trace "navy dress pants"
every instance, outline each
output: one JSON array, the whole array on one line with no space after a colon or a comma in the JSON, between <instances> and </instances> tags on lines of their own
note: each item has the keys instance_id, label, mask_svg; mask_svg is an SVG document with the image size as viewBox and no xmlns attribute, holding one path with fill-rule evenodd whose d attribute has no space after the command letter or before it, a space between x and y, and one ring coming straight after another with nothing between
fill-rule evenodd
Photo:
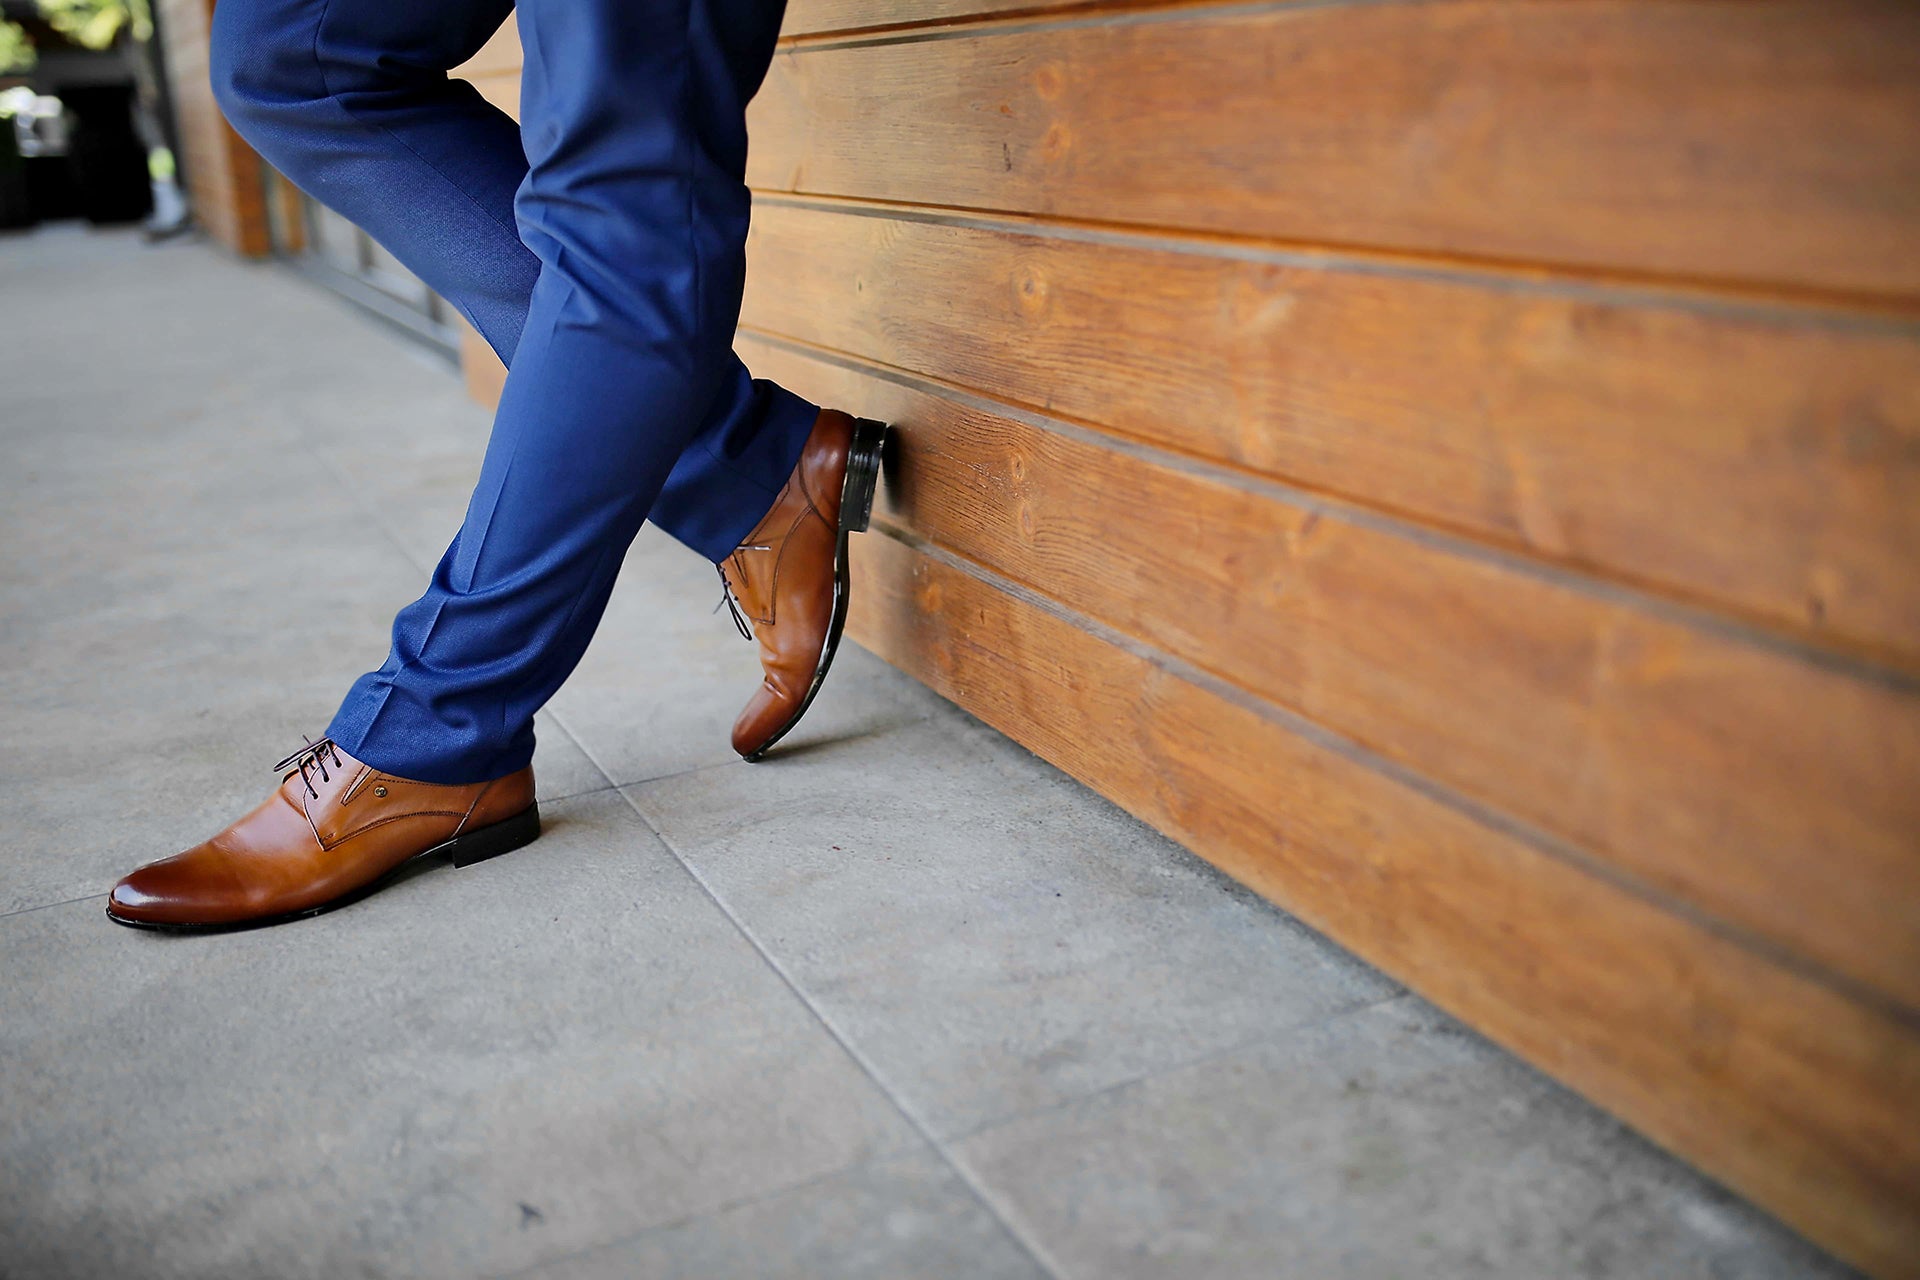
<instances>
[{"instance_id":1,"label":"navy dress pants","mask_svg":"<svg viewBox=\"0 0 1920 1280\"><path fill-rule=\"evenodd\" d=\"M742 541L770 507L799 457L818 410L790 392L751 378L731 349L742 294L748 210L744 110L771 60L784 0L522 0L516 12L525 55L520 126L445 72L473 55L514 9L502 0L219 0L213 22L212 75L216 94L233 125L292 182L361 226L465 315L510 366L503 396L468 513L422 596L398 615L386 664L355 682L327 732L346 751L381 770L428 782L463 783L499 777L530 762L533 717L584 654L630 542L647 518L717 563Z\"/></svg>"}]
</instances>

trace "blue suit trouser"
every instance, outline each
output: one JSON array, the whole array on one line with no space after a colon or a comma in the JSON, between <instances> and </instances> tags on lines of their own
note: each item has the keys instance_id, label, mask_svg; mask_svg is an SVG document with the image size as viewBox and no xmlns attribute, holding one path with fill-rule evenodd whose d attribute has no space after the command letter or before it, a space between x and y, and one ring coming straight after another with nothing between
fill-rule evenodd
<instances>
[{"instance_id":1,"label":"blue suit trouser","mask_svg":"<svg viewBox=\"0 0 1920 1280\"><path fill-rule=\"evenodd\" d=\"M470 58L514 9L506 0L219 0L213 23L212 76L216 95L234 126L292 182L364 228L469 319L510 368L467 516L421 597L397 615L388 660L354 684L327 731L343 749L382 770L429 782L468 782L504 775L531 760L534 716L578 663L601 616L625 552L646 518L716 562L746 538L786 483L818 409L772 383L753 380L731 349L742 294L749 209L744 111L771 59L784 0L521 0L517 16L525 55L520 126L446 71Z\"/></svg>"}]
</instances>

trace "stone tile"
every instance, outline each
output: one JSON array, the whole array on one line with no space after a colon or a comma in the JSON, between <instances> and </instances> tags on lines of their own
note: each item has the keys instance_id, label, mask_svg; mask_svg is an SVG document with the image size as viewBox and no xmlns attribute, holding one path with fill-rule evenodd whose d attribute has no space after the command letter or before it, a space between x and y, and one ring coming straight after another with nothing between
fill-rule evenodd
<instances>
[{"instance_id":1,"label":"stone tile","mask_svg":"<svg viewBox=\"0 0 1920 1280\"><path fill-rule=\"evenodd\" d=\"M936 1154L925 1149L876 1159L857 1168L701 1218L657 1228L633 1238L524 1272L517 1280L715 1280L719 1277L753 1277L757 1280L878 1280L902 1277L1039 1278L1044 1273Z\"/></svg>"},{"instance_id":2,"label":"stone tile","mask_svg":"<svg viewBox=\"0 0 1920 1280\"><path fill-rule=\"evenodd\" d=\"M117 929L92 901L0 918L0 1184L8 1188L0 1245L10 1275L193 1276L469 1275L512 1270L809 1181L920 1141L621 800L610 792L552 806L549 834L532 847L469 869L431 868L343 911L262 931L186 937Z\"/></svg>"},{"instance_id":3,"label":"stone tile","mask_svg":"<svg viewBox=\"0 0 1920 1280\"><path fill-rule=\"evenodd\" d=\"M629 783L738 759L728 742L732 724L761 678L755 646L741 639L723 608L716 614L721 588L713 565L654 528L644 528L628 558L601 627L578 671L553 701L553 710L616 782ZM775 751L791 753L905 724L937 712L948 704L927 689L849 642L840 650L832 674L805 720Z\"/></svg>"},{"instance_id":4,"label":"stone tile","mask_svg":"<svg viewBox=\"0 0 1920 1280\"><path fill-rule=\"evenodd\" d=\"M537 793L542 802L602 790L612 785L600 770L575 743L572 738L554 719L550 711L543 710L534 717L537 745L534 763Z\"/></svg>"},{"instance_id":5,"label":"stone tile","mask_svg":"<svg viewBox=\"0 0 1920 1280\"><path fill-rule=\"evenodd\" d=\"M629 790L641 809L897 1093L936 1133L952 1135L1392 995L1398 988L998 734L957 712L877 736L819 747L778 762L706 771Z\"/></svg>"},{"instance_id":6,"label":"stone tile","mask_svg":"<svg viewBox=\"0 0 1920 1280\"><path fill-rule=\"evenodd\" d=\"M1308 1276L1321 1280L1414 1276L1469 1280L1565 1278L1760 1280L1848 1275L1793 1235L1412 996L974 1134L957 1145L958 1156L1014 1221L1071 1274L1106 1278Z\"/></svg>"},{"instance_id":7,"label":"stone tile","mask_svg":"<svg viewBox=\"0 0 1920 1280\"><path fill-rule=\"evenodd\" d=\"M393 538L423 575L437 563L459 526L479 470L491 426L491 412L466 398L445 367L426 367L389 358L379 362L375 386L340 381L290 403L289 415L320 453L324 467Z\"/></svg>"}]
</instances>

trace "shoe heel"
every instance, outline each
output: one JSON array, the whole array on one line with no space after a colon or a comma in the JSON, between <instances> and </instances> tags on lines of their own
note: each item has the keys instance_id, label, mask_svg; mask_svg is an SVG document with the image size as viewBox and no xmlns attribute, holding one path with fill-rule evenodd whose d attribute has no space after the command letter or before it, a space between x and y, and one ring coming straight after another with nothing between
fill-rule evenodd
<instances>
[{"instance_id":1,"label":"shoe heel","mask_svg":"<svg viewBox=\"0 0 1920 1280\"><path fill-rule=\"evenodd\" d=\"M889 430L885 424L872 420L860 419L855 421L853 438L850 447L841 503L841 522L843 533L863 532L868 529L882 466L882 457Z\"/></svg>"},{"instance_id":2,"label":"shoe heel","mask_svg":"<svg viewBox=\"0 0 1920 1280\"><path fill-rule=\"evenodd\" d=\"M457 837L447 845L447 851L454 867L466 867L523 847L538 838L542 829L536 802L513 817Z\"/></svg>"}]
</instances>

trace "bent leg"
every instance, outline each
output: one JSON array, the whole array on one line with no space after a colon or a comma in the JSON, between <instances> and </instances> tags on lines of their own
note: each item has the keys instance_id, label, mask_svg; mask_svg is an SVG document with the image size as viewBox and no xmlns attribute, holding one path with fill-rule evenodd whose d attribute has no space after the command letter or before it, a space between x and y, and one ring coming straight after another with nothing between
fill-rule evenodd
<instances>
[{"instance_id":1,"label":"bent leg","mask_svg":"<svg viewBox=\"0 0 1920 1280\"><path fill-rule=\"evenodd\" d=\"M512 13L512 0L221 0L214 12L210 55L213 91L229 121L262 155L302 189L362 227L466 316L494 347L511 352L518 341L539 264L520 241L510 204L527 171L516 124L464 81L450 79L445 72L473 55Z\"/></svg>"},{"instance_id":2,"label":"bent leg","mask_svg":"<svg viewBox=\"0 0 1920 1280\"><path fill-rule=\"evenodd\" d=\"M601 614L625 550L724 394L741 395L743 373L730 348L743 284L747 218L745 106L770 61L780 13L779 0L525 0L518 13L527 62L523 77L523 140L531 165L515 205L521 236L541 263L479 480L464 522L423 597L398 616L388 663L356 683L328 732L347 752L378 767L423 781L464 782L514 771L533 753L531 718L577 664ZM768 480L742 530L751 529L784 483L812 422L812 407L743 385L766 419L799 423L791 456L761 468Z\"/></svg>"},{"instance_id":3,"label":"bent leg","mask_svg":"<svg viewBox=\"0 0 1920 1280\"><path fill-rule=\"evenodd\" d=\"M229 121L294 183L359 225L458 309L510 366L516 354L541 261L523 242L512 203L529 170L518 126L465 82L445 74L471 57L512 12L512 0L222 0L214 16L211 78ZM662 489L652 518L680 540L718 562L742 540L777 494L798 455L817 409L771 383L754 381L732 353L701 426Z\"/></svg>"}]
</instances>

